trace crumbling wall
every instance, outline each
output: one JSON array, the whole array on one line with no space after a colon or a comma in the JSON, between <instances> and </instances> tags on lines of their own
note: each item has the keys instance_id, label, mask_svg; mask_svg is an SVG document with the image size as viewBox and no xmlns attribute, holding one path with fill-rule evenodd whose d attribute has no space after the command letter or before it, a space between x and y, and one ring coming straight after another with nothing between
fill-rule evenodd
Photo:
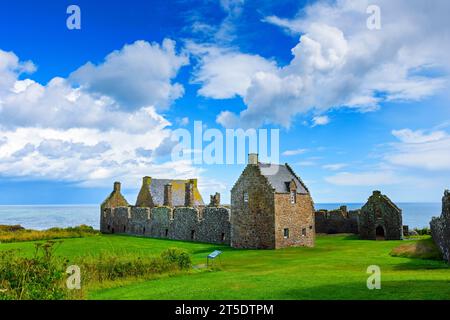
<instances>
[{"instance_id":1,"label":"crumbling wall","mask_svg":"<svg viewBox=\"0 0 450 320\"><path fill-rule=\"evenodd\" d=\"M359 210L353 210L347 211L347 206L342 206L338 209L332 210L319 210L315 212L315 227L317 233L333 234L340 233L349 233L358 234L358 224Z\"/></svg>"},{"instance_id":2,"label":"crumbling wall","mask_svg":"<svg viewBox=\"0 0 450 320\"><path fill-rule=\"evenodd\" d=\"M172 238L171 231L172 209L168 207L156 207L151 209L151 225L150 234L147 236L158 238Z\"/></svg>"},{"instance_id":3,"label":"crumbling wall","mask_svg":"<svg viewBox=\"0 0 450 320\"><path fill-rule=\"evenodd\" d=\"M100 220L101 230L102 233L117 233L179 240L226 244L230 244L230 209L222 207L207 207L201 208L185 207L172 208L164 206L150 208L146 207L129 207L106 208L102 211Z\"/></svg>"},{"instance_id":4,"label":"crumbling wall","mask_svg":"<svg viewBox=\"0 0 450 320\"><path fill-rule=\"evenodd\" d=\"M226 208L222 207L205 207L203 210L203 218L200 224L199 233L199 239L205 242L213 243L230 244L230 210Z\"/></svg>"},{"instance_id":5,"label":"crumbling wall","mask_svg":"<svg viewBox=\"0 0 450 320\"><path fill-rule=\"evenodd\" d=\"M430 223L430 226L433 240L443 255L444 260L450 262L450 191L445 189L444 195L442 199L442 212L440 217L433 217Z\"/></svg>"}]
</instances>

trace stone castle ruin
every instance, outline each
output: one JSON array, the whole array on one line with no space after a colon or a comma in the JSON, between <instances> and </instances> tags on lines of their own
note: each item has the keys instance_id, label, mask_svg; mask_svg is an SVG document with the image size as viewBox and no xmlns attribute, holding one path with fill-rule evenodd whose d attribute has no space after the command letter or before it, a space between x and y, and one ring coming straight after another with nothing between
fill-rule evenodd
<instances>
[{"instance_id":1,"label":"stone castle ruin","mask_svg":"<svg viewBox=\"0 0 450 320\"><path fill-rule=\"evenodd\" d=\"M197 179L181 180L155 179L144 177L135 205L130 205L121 193L119 181L114 183L114 190L101 205L100 230L104 233L116 233L138 235L159 238L225 244L241 248L265 248L270 249L291 246L313 246L315 237L313 201L306 186L288 165L272 165L260 163L256 154L249 154L249 163L231 191L231 209L220 205L220 194L211 195L209 204L205 205L197 187ZM275 172L269 171L275 166Z\"/></svg>"},{"instance_id":2,"label":"stone castle ruin","mask_svg":"<svg viewBox=\"0 0 450 320\"><path fill-rule=\"evenodd\" d=\"M442 201L442 212L440 217L433 217L430 223L432 237L437 246L443 255L444 260L448 261L450 264L450 191L445 189L444 194Z\"/></svg>"},{"instance_id":3,"label":"stone castle ruin","mask_svg":"<svg viewBox=\"0 0 450 320\"><path fill-rule=\"evenodd\" d=\"M342 206L338 209L332 210L317 210L315 213L315 225L317 233L333 234L344 233L349 233L358 234L359 232L358 224L359 220L359 214L360 210L352 210L348 211L346 206Z\"/></svg>"},{"instance_id":4,"label":"stone castle ruin","mask_svg":"<svg viewBox=\"0 0 450 320\"><path fill-rule=\"evenodd\" d=\"M197 187L197 179L182 180L154 179L150 177L143 177L143 183L134 206L129 205L125 198L121 195L119 182L114 182L114 190L101 206L100 228L102 233L120 233L168 239L196 241L220 244L230 244L230 209L220 206L220 196L216 194L212 203L205 205Z\"/></svg>"},{"instance_id":5,"label":"stone castle ruin","mask_svg":"<svg viewBox=\"0 0 450 320\"><path fill-rule=\"evenodd\" d=\"M315 212L316 232L329 234L340 233L347 233L358 234L361 239L372 240L398 240L402 239L404 230L407 230L407 226L402 226L402 210L395 205L387 196L378 191L373 191L367 202L363 205L361 209L347 211L347 206L342 206L338 209L332 210L319 210Z\"/></svg>"},{"instance_id":6,"label":"stone castle ruin","mask_svg":"<svg viewBox=\"0 0 450 320\"><path fill-rule=\"evenodd\" d=\"M386 195L382 195L380 191L373 191L373 193L369 198L366 204L361 209L359 216L359 233L361 239L374 240L378 239L389 240L399 240L403 239L402 210L395 205Z\"/></svg>"},{"instance_id":7,"label":"stone castle ruin","mask_svg":"<svg viewBox=\"0 0 450 320\"><path fill-rule=\"evenodd\" d=\"M314 205L308 189L301 179L297 176L289 165L277 165L258 162L258 154L250 154L248 164L231 190L231 246L241 248L266 248L270 249L294 246L314 246L315 238L314 215Z\"/></svg>"}]
</instances>

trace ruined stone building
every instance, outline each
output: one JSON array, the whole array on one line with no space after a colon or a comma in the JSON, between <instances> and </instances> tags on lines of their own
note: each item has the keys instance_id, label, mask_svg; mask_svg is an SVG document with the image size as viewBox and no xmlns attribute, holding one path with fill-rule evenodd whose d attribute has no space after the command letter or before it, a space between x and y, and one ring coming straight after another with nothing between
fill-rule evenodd
<instances>
[{"instance_id":1,"label":"ruined stone building","mask_svg":"<svg viewBox=\"0 0 450 320\"><path fill-rule=\"evenodd\" d=\"M430 223L432 237L437 246L443 255L444 260L448 261L450 264L450 191L445 189L444 195L442 199L442 212L440 217L433 217Z\"/></svg>"},{"instance_id":2,"label":"ruined stone building","mask_svg":"<svg viewBox=\"0 0 450 320\"><path fill-rule=\"evenodd\" d=\"M239 248L279 248L291 246L314 246L315 238L313 201L306 186L294 172L288 164L282 165L267 164L259 162L257 154L250 154L248 164L231 190L231 246Z\"/></svg>"},{"instance_id":3,"label":"ruined stone building","mask_svg":"<svg viewBox=\"0 0 450 320\"><path fill-rule=\"evenodd\" d=\"M341 233L346 233L359 234L358 222L359 224L359 214L360 210L347 210L347 206L341 206L340 208L332 210L317 210L315 213L315 227L316 233L334 234Z\"/></svg>"},{"instance_id":4,"label":"ruined stone building","mask_svg":"<svg viewBox=\"0 0 450 320\"><path fill-rule=\"evenodd\" d=\"M146 236L150 237L224 244L230 244L234 247L245 248L279 248L289 246L313 246L315 237L313 204L309 191L288 165L271 165L259 163L256 155L250 155L249 163L231 191L231 210L220 205L220 194L217 193L211 196L209 205L205 205L197 188L197 179L183 180L155 179L145 176L135 205L129 205L121 193L119 181L114 184L114 190L101 206L100 228L102 233L120 233Z\"/></svg>"},{"instance_id":5,"label":"ruined stone building","mask_svg":"<svg viewBox=\"0 0 450 320\"><path fill-rule=\"evenodd\" d=\"M134 206L129 205L121 194L119 181L114 183L114 190L101 206L100 230L104 233L120 233L146 236L150 237L224 244L230 244L230 209L220 206L220 198L218 194L211 197L212 201L209 205L205 205L197 188L197 179L183 180L155 179L144 177L141 188Z\"/></svg>"},{"instance_id":6,"label":"ruined stone building","mask_svg":"<svg viewBox=\"0 0 450 320\"><path fill-rule=\"evenodd\" d=\"M366 204L361 209L359 216L359 233L361 239L376 240L376 239L393 240L399 240L403 239L402 214L402 210L395 205L386 195L382 195L380 191L373 191L373 194L369 198Z\"/></svg>"}]
</instances>

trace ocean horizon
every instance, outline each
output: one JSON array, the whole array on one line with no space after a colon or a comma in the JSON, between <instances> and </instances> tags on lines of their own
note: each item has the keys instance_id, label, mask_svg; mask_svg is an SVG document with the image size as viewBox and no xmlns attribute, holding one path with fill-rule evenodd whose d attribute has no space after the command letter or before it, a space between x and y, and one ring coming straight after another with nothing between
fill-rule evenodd
<instances>
[{"instance_id":1,"label":"ocean horizon","mask_svg":"<svg viewBox=\"0 0 450 320\"><path fill-rule=\"evenodd\" d=\"M90 204L82 205L0 205L0 225L21 225L28 229L43 230L55 227L69 227L84 224L99 229L99 216L100 212L99 205L94 205ZM426 203L395 203L402 209L403 215L403 224L409 226L409 228L422 228L428 226L430 221L433 216L439 216L441 212L441 203ZM330 210L338 208L342 205L346 205L349 210L357 209L364 205L361 203L315 203L315 210L324 209Z\"/></svg>"}]
</instances>

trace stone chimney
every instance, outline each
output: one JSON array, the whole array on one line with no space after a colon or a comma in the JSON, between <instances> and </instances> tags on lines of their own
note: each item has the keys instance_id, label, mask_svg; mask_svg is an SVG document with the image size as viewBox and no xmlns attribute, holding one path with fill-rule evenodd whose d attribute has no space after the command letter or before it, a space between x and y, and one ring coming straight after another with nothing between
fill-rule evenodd
<instances>
[{"instance_id":1,"label":"stone chimney","mask_svg":"<svg viewBox=\"0 0 450 320\"><path fill-rule=\"evenodd\" d=\"M185 207L193 207L194 205L194 183L191 181L190 181L185 184Z\"/></svg>"},{"instance_id":2,"label":"stone chimney","mask_svg":"<svg viewBox=\"0 0 450 320\"><path fill-rule=\"evenodd\" d=\"M119 182L114 182L114 192L120 192L121 190L121 183Z\"/></svg>"},{"instance_id":3,"label":"stone chimney","mask_svg":"<svg viewBox=\"0 0 450 320\"><path fill-rule=\"evenodd\" d=\"M248 164L255 165L259 164L258 163L258 154L256 153L249 153L248 158Z\"/></svg>"},{"instance_id":4,"label":"stone chimney","mask_svg":"<svg viewBox=\"0 0 450 320\"><path fill-rule=\"evenodd\" d=\"M172 185L169 183L164 186L164 206L172 207L173 206L172 195Z\"/></svg>"},{"instance_id":5,"label":"stone chimney","mask_svg":"<svg viewBox=\"0 0 450 320\"><path fill-rule=\"evenodd\" d=\"M381 191L375 190L373 192L373 196L381 196Z\"/></svg>"},{"instance_id":6,"label":"stone chimney","mask_svg":"<svg viewBox=\"0 0 450 320\"><path fill-rule=\"evenodd\" d=\"M216 192L215 194L210 196L210 206L212 206L216 207L220 206L220 193L218 193Z\"/></svg>"}]
</instances>

